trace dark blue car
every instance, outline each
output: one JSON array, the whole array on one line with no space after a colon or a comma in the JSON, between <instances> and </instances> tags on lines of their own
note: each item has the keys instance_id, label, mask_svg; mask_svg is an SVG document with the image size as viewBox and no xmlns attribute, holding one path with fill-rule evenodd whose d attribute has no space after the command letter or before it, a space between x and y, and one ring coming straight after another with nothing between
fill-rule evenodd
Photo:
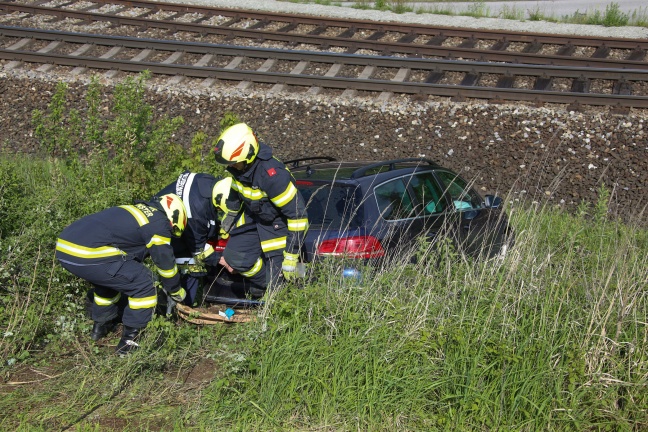
<instances>
[{"instance_id":1,"label":"dark blue car","mask_svg":"<svg viewBox=\"0 0 648 432\"><path fill-rule=\"evenodd\" d=\"M286 162L296 180L297 186L306 203L310 225L301 258L308 265L324 257L344 257L342 276L360 278L366 264L381 265L396 254L400 256L411 256L410 251L417 247L422 237L433 243L441 238L450 238L462 253L477 258L489 258L506 253L513 240L513 235L499 197L478 194L471 184L451 170L426 159L405 159L376 162L339 162L328 156L295 160ZM205 300L209 302L234 303L262 295L264 291L218 269L217 274L207 283Z\"/></svg>"}]
</instances>

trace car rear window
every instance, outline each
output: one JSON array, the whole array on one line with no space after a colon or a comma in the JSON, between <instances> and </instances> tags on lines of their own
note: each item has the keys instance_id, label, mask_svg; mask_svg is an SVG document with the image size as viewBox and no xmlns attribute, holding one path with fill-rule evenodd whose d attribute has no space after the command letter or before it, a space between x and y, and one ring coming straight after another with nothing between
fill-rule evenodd
<instances>
[{"instance_id":1,"label":"car rear window","mask_svg":"<svg viewBox=\"0 0 648 432\"><path fill-rule=\"evenodd\" d=\"M326 183L320 183L298 180L296 185L306 203L309 222L310 226L322 226L328 229L341 229L356 228L360 226L362 222L360 200L357 186Z\"/></svg>"}]
</instances>

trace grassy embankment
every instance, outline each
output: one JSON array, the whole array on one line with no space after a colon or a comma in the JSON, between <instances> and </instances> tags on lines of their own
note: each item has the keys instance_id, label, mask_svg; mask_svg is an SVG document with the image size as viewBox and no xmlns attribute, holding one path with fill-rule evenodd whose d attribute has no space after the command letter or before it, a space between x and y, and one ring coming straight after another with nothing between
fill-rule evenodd
<instances>
[{"instance_id":1,"label":"grassy embankment","mask_svg":"<svg viewBox=\"0 0 648 432\"><path fill-rule=\"evenodd\" d=\"M397 13L413 12L419 14L433 14L457 16L468 16L476 18L498 18L522 21L541 21L576 24L599 25L610 27L635 26L648 27L648 7L641 7L631 12L623 12L618 2L610 2L603 11L597 8L588 8L584 11L577 10L571 14L559 15L551 11L551 5L545 6L540 2L531 9L515 5L505 6L497 10L492 10L488 5L489 1L497 0L474 0L466 7L454 7L447 3L466 3L466 0L358 0L351 6L355 8L389 11ZM342 2L331 0L285 0L296 3L313 3L325 5L340 6ZM419 5L426 2L426 6Z\"/></svg>"},{"instance_id":2,"label":"grassy embankment","mask_svg":"<svg viewBox=\"0 0 648 432\"><path fill-rule=\"evenodd\" d=\"M118 90L112 120L101 119L94 88L89 92L87 113L73 115L64 109L64 89L56 95L48 111L34 117L46 157L34 158L2 153L0 161L0 347L4 382L0 386L0 429L5 430L352 430L635 430L648 429L648 230L611 220L607 210L609 198L602 187L599 202L571 215L548 207L519 206L510 208L518 245L501 261L475 262L463 258L448 245L441 244L433 253L422 244L418 252L420 265L395 262L356 284L339 279L335 260L314 269L315 279L301 287L291 287L272 298L255 323L201 328L157 316L148 328L140 351L125 360L111 355L116 339L100 345L91 344L87 334L92 323L84 317L83 296L87 285L65 272L52 257L56 237L66 225L85 214L147 196L169 182L184 167L202 171L214 168L202 159L201 148L207 137L196 137L191 155L168 143L177 118L151 122L149 107L140 101L141 82L131 82ZM153 168L161 163L168 168L163 175ZM90 152L79 157L79 144Z\"/></svg>"}]
</instances>

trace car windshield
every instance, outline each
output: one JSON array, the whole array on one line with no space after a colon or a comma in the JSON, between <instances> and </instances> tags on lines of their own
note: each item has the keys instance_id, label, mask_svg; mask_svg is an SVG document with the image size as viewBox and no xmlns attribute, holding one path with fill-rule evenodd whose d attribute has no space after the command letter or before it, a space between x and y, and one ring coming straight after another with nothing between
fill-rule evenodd
<instances>
[{"instance_id":1,"label":"car windshield","mask_svg":"<svg viewBox=\"0 0 648 432\"><path fill-rule=\"evenodd\" d=\"M320 183L297 180L297 186L306 203L309 222L310 226L319 226L329 229L346 229L360 227L362 218L360 214L361 210L356 186L325 183Z\"/></svg>"}]
</instances>

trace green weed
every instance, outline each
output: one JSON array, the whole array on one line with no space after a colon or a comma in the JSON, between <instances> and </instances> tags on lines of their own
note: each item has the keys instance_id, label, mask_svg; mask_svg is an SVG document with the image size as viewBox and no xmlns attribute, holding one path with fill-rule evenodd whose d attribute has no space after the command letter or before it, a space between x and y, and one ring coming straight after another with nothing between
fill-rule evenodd
<instances>
[{"instance_id":1,"label":"green weed","mask_svg":"<svg viewBox=\"0 0 648 432\"><path fill-rule=\"evenodd\" d=\"M106 92L95 79L88 87L85 98L87 106L82 115L68 107L68 85L59 84L46 111L34 113L34 130L42 145L41 153L38 157L0 153L0 313L0 326L6 336L0 340L0 351L3 360L17 362L33 350L65 343L88 329L83 306L78 300L88 288L87 284L63 271L53 258L54 244L59 233L72 221L111 206L129 203L136 199L146 199L187 169L224 175L223 167L218 167L209 153L211 139L203 134L196 134L188 151L170 139L183 119L153 119L153 109L144 99L146 73L134 78L128 79L114 89L111 105L106 106L101 96ZM229 114L225 120L232 122L237 117Z\"/></svg>"},{"instance_id":2,"label":"green weed","mask_svg":"<svg viewBox=\"0 0 648 432\"><path fill-rule=\"evenodd\" d=\"M539 6L537 6L532 9L527 10L528 18L531 21L537 21L546 20L546 18L543 12L541 11Z\"/></svg>"},{"instance_id":3,"label":"green weed","mask_svg":"<svg viewBox=\"0 0 648 432\"><path fill-rule=\"evenodd\" d=\"M630 24L635 26L648 27L648 7L641 7L638 9L633 11L630 15Z\"/></svg>"},{"instance_id":4,"label":"green weed","mask_svg":"<svg viewBox=\"0 0 648 432\"><path fill-rule=\"evenodd\" d=\"M606 27L619 27L626 26L629 21L629 15L621 11L620 8L619 3L615 2L606 5L605 12L602 19L600 23L601 24Z\"/></svg>"},{"instance_id":5,"label":"green weed","mask_svg":"<svg viewBox=\"0 0 648 432\"><path fill-rule=\"evenodd\" d=\"M614 2L610 3L603 12L597 9L584 12L577 11L572 14L558 17L551 13L547 13L538 6L525 11L512 7L504 6L494 15L486 5L487 1L481 0L474 0L464 11L448 6L439 7L437 1L422 2L426 6L413 7L417 2L408 2L401 0L381 0L375 1L361 0L354 3L350 6L357 9L371 9L398 13L413 12L420 14L460 15L475 17L494 17L522 21L526 19L534 21L562 22L593 25L601 25L609 27L625 26L629 25L647 27L648 23L648 12L644 6L630 13L622 12L618 3ZM332 3L325 0L289 0L298 3L313 3L340 6L340 2Z\"/></svg>"},{"instance_id":6,"label":"green weed","mask_svg":"<svg viewBox=\"0 0 648 432\"><path fill-rule=\"evenodd\" d=\"M524 19L525 15L524 11L514 6L503 5L499 12L499 17L505 19L516 20L520 21Z\"/></svg>"},{"instance_id":7,"label":"green weed","mask_svg":"<svg viewBox=\"0 0 648 432\"><path fill-rule=\"evenodd\" d=\"M490 12L488 7L486 6L486 2L483 0L476 0L469 5L467 9L462 15L469 16L476 18L482 17L486 17L490 16Z\"/></svg>"}]
</instances>

